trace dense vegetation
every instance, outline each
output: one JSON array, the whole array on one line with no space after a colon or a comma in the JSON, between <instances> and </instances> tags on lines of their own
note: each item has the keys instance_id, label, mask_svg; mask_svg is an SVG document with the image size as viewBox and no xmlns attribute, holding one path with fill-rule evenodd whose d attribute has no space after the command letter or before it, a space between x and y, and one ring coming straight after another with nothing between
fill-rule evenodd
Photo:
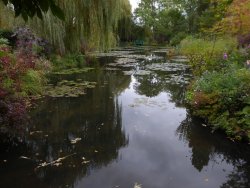
<instances>
[{"instance_id":1,"label":"dense vegetation","mask_svg":"<svg viewBox=\"0 0 250 188\"><path fill-rule=\"evenodd\" d=\"M96 1L81 0L77 1L55 1L51 0L39 1L6 1L0 1L0 100L0 125L12 125L16 126L22 123L25 118L25 112L31 99L35 96L42 94L46 81L46 75L51 69L58 70L76 67L81 67L90 60L84 56L87 51L94 50L107 50L116 45L118 21L131 12L131 8L128 0L112 0L104 1L100 0Z\"/></svg>"},{"instance_id":2,"label":"dense vegetation","mask_svg":"<svg viewBox=\"0 0 250 188\"><path fill-rule=\"evenodd\" d=\"M89 50L93 49L100 50L107 50L110 48L115 46L117 41L117 32L118 21L120 20L131 12L131 7L128 0L99 0L95 1L83 0L77 0L73 1L69 0L60 0L56 3L63 11L65 19L64 21L54 16L55 12L50 8L49 10L42 13L42 18L35 16L26 23L21 18L13 20L14 14L10 9L2 6L0 1L0 27L10 29L19 26L27 25L35 32L39 35L47 39L50 43L54 45L58 52L62 54L66 52L80 52L84 53Z\"/></svg>"},{"instance_id":3,"label":"dense vegetation","mask_svg":"<svg viewBox=\"0 0 250 188\"><path fill-rule=\"evenodd\" d=\"M4 36L9 36L9 32L0 32L0 63L1 61L0 70L0 124L15 125L21 124L24 119L25 115L26 108L29 102L28 97L37 95L42 93L43 87L46 81L45 75L50 69L50 62L46 58L49 52L45 41L37 37L28 29L23 28L16 30L16 32L12 34L14 46L10 46L8 39L4 38Z\"/></svg>"},{"instance_id":4,"label":"dense vegetation","mask_svg":"<svg viewBox=\"0 0 250 188\"><path fill-rule=\"evenodd\" d=\"M207 31L214 36L211 38L203 34L203 38L188 37L181 42L180 48L182 53L188 56L190 60L189 64L191 65L195 78L189 89L187 96L187 100L194 115L204 118L213 129L220 129L225 131L227 135L232 138L240 140L243 139L250 140L250 84L250 65L249 61L250 57L250 42L249 38L250 30L248 19L250 15L250 2L235 0L226 10L227 12L225 17L213 25L214 26Z\"/></svg>"},{"instance_id":5,"label":"dense vegetation","mask_svg":"<svg viewBox=\"0 0 250 188\"><path fill-rule=\"evenodd\" d=\"M89 51L98 50L105 51L115 46L120 42L126 42L130 44L138 39L147 44L159 44L176 46L177 51L189 58L189 64L193 70L194 79L188 88L187 101L192 113L203 118L215 129L222 129L231 137L239 139L245 138L250 139L250 101L249 97L250 89L249 83L250 79L249 63L250 55L250 26L249 22L250 12L250 2L246 0L189 0L141 0L138 7L132 15L129 0L77 0L73 1L67 0L54 0L39 1L11 1L1 0L0 5L0 59L1 63L0 70L0 100L1 110L0 123L4 122L6 118L10 119L23 113L25 109L26 97L41 93L45 81L44 76L53 66L58 70L76 66L81 67L90 60L86 55ZM47 40L36 37L41 36Z\"/></svg>"}]
</instances>

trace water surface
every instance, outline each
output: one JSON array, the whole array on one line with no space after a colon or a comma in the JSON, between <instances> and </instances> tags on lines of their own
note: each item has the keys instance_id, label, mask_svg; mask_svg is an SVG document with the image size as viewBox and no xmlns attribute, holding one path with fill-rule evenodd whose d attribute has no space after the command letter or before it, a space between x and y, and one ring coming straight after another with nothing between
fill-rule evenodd
<instances>
[{"instance_id":1,"label":"water surface","mask_svg":"<svg viewBox=\"0 0 250 188\"><path fill-rule=\"evenodd\" d=\"M171 61L164 56L167 49L146 47L148 48L124 48L113 51L108 54L98 54L99 65L92 65L96 68L86 73L55 76L51 82L55 83L61 80L83 80L97 83L95 88L86 89L85 94L77 97L45 97L38 101L35 107L30 113L29 127L22 135L18 135L14 138L9 135L2 135L0 143L0 187L49 188L67 187L78 188L133 188L136 183L140 184L142 188L220 188L245 188L250 187L250 152L249 145L236 143L226 138L222 133L212 133L209 128L202 126L201 122L190 115L184 105L185 89L192 77L183 57L174 57Z\"/></svg>"}]
</instances>

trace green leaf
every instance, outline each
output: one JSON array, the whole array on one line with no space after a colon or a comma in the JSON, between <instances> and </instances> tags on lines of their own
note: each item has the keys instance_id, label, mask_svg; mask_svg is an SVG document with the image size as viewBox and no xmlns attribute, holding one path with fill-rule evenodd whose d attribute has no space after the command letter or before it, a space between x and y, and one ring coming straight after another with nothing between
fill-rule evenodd
<instances>
[{"instance_id":1,"label":"green leaf","mask_svg":"<svg viewBox=\"0 0 250 188\"><path fill-rule=\"evenodd\" d=\"M250 106L246 106L243 110L243 112L242 110L243 114L248 115L250 115Z\"/></svg>"}]
</instances>

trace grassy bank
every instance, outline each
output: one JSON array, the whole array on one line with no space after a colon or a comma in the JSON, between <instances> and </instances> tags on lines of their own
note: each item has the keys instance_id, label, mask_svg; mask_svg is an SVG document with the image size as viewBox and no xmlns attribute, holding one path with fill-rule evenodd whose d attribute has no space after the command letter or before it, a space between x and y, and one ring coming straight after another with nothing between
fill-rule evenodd
<instances>
[{"instance_id":1,"label":"grassy bank","mask_svg":"<svg viewBox=\"0 0 250 188\"><path fill-rule=\"evenodd\" d=\"M186 98L192 114L205 119L210 126L215 130L219 129L224 131L230 138L240 140L245 139L249 141L250 139L250 80L250 70L246 62L250 57L250 50L248 46L241 48L235 39L229 37L212 40L200 39L190 37L182 41L181 46L181 52L189 57L191 66L195 77L193 81L189 86Z\"/></svg>"}]
</instances>

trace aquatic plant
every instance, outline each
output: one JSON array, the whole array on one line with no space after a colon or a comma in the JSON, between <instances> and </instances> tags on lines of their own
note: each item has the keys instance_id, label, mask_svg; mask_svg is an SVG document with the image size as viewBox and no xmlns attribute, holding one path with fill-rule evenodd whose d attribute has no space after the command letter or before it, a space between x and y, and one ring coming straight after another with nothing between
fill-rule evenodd
<instances>
[{"instance_id":1,"label":"aquatic plant","mask_svg":"<svg viewBox=\"0 0 250 188\"><path fill-rule=\"evenodd\" d=\"M61 97L78 97L82 95L86 94L85 91L88 88L95 88L95 87L97 83L95 82L84 81L80 79L75 81L69 80L63 80L59 82L55 85L50 85L46 86L44 94L45 96L56 97L56 98Z\"/></svg>"}]
</instances>

